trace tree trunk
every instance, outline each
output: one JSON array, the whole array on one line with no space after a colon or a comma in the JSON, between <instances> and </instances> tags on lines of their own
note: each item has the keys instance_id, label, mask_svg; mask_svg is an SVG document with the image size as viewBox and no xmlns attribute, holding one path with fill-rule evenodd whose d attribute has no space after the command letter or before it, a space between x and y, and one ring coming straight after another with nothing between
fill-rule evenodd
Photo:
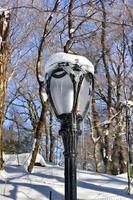
<instances>
[{"instance_id":1,"label":"tree trunk","mask_svg":"<svg viewBox=\"0 0 133 200\"><path fill-rule=\"evenodd\" d=\"M5 95L6 97L7 84L8 78L7 69L9 61L10 48L9 35L9 13L3 12L2 13L0 16L0 169L4 168L3 167L3 132L3 127L4 113Z\"/></svg>"},{"instance_id":2,"label":"tree trunk","mask_svg":"<svg viewBox=\"0 0 133 200\"><path fill-rule=\"evenodd\" d=\"M95 144L94 142L94 153L95 167L95 171L98 172L99 172L98 165L98 159L99 161L98 156L98 154L99 146L97 141Z\"/></svg>"},{"instance_id":3,"label":"tree trunk","mask_svg":"<svg viewBox=\"0 0 133 200\"><path fill-rule=\"evenodd\" d=\"M43 131L46 118L45 117L45 109L43 106L42 109L39 121L36 132L36 140L35 147L32 154L32 158L29 166L28 167L28 171L31 172L34 166L36 159L40 144L40 139Z\"/></svg>"},{"instance_id":4,"label":"tree trunk","mask_svg":"<svg viewBox=\"0 0 133 200\"><path fill-rule=\"evenodd\" d=\"M96 103L94 98L92 101L92 113L93 123L93 127L95 127L96 134L96 138L100 137L98 138L100 138L97 144L93 144L97 146L98 146L99 143L100 155L99 154L100 158L101 159L104 161L104 152L105 146L103 132L102 128L100 124L100 120L98 119L100 119L96 108ZM94 153L95 163L97 163L99 159L98 158L98 150L97 152L98 148L96 147L97 148L93 147L95 148ZM93 139L92 140L93 142Z\"/></svg>"},{"instance_id":5,"label":"tree trunk","mask_svg":"<svg viewBox=\"0 0 133 200\"><path fill-rule=\"evenodd\" d=\"M47 126L47 123L45 119L45 133L46 137L45 144L45 160L48 161L49 161L49 134Z\"/></svg>"},{"instance_id":6,"label":"tree trunk","mask_svg":"<svg viewBox=\"0 0 133 200\"><path fill-rule=\"evenodd\" d=\"M53 120L52 110L50 110L50 116L49 127L50 141L50 150L49 161L52 162L54 161L54 148L55 138L53 134L52 128Z\"/></svg>"},{"instance_id":7,"label":"tree trunk","mask_svg":"<svg viewBox=\"0 0 133 200\"><path fill-rule=\"evenodd\" d=\"M102 56L103 64L107 81L107 108L108 118L109 120L112 116L112 110L111 112L112 104L112 84L110 72L108 62L107 64L107 59L108 51L106 43L106 29L107 15L105 7L105 4L103 0L100 0L101 4L103 18L102 25L101 40L102 52ZM110 173L111 161L110 163L111 152L111 148L110 141L112 138L112 126L113 125L109 124L107 129L107 133L105 137L105 153L106 153L104 162L105 164L105 171L106 173Z\"/></svg>"}]
</instances>

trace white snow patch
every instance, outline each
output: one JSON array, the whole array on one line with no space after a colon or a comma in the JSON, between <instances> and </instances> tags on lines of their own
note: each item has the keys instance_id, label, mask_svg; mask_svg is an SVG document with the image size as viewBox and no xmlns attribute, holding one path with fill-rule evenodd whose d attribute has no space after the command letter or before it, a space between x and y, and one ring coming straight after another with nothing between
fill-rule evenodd
<instances>
[{"instance_id":1,"label":"white snow patch","mask_svg":"<svg viewBox=\"0 0 133 200\"><path fill-rule=\"evenodd\" d=\"M38 77L41 82L44 82L45 80L44 76L40 74L39 73Z\"/></svg>"},{"instance_id":2,"label":"white snow patch","mask_svg":"<svg viewBox=\"0 0 133 200\"><path fill-rule=\"evenodd\" d=\"M76 30L73 28L72 28L70 29L70 33L72 33Z\"/></svg>"},{"instance_id":3,"label":"white snow patch","mask_svg":"<svg viewBox=\"0 0 133 200\"><path fill-rule=\"evenodd\" d=\"M78 55L68 54L70 53L65 53L59 52L61 53L56 53L49 57L48 61L46 62L45 69L45 73L49 73L55 69L58 68L58 63L66 62L69 63L73 64L77 64L84 70L93 74L94 74L94 67L92 63L86 58L82 56Z\"/></svg>"},{"instance_id":4,"label":"white snow patch","mask_svg":"<svg viewBox=\"0 0 133 200\"><path fill-rule=\"evenodd\" d=\"M133 107L133 101L129 100L126 100L122 102L122 105L129 107Z\"/></svg>"},{"instance_id":5,"label":"white snow patch","mask_svg":"<svg viewBox=\"0 0 133 200\"><path fill-rule=\"evenodd\" d=\"M4 11L5 16L8 16L10 12L8 11L10 10L0 7L0 15L2 15Z\"/></svg>"},{"instance_id":6,"label":"white snow patch","mask_svg":"<svg viewBox=\"0 0 133 200\"><path fill-rule=\"evenodd\" d=\"M109 130L107 128L105 134L106 136L109 135Z\"/></svg>"},{"instance_id":7,"label":"white snow patch","mask_svg":"<svg viewBox=\"0 0 133 200\"><path fill-rule=\"evenodd\" d=\"M42 94L43 100L45 103L47 101L48 97L45 91L44 91L40 94Z\"/></svg>"},{"instance_id":8,"label":"white snow patch","mask_svg":"<svg viewBox=\"0 0 133 200\"><path fill-rule=\"evenodd\" d=\"M31 157L32 157L32 153L23 153L25 154L20 154L16 155L18 154L6 155L5 153L4 158L5 165L9 164L8 165L14 164L12 165L21 165L25 167L26 170L27 168L30 163ZM37 154L36 163L40 163L41 166L48 166L44 159L41 155L42 154L37 153L39 154Z\"/></svg>"}]
</instances>

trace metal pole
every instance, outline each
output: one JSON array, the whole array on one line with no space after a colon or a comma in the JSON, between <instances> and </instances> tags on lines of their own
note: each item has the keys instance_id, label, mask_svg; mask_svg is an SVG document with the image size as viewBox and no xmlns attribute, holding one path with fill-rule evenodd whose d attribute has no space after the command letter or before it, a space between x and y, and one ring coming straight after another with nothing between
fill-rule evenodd
<instances>
[{"instance_id":1,"label":"metal pole","mask_svg":"<svg viewBox=\"0 0 133 200\"><path fill-rule=\"evenodd\" d=\"M50 191L50 200L52 200L52 191Z\"/></svg>"},{"instance_id":2,"label":"metal pole","mask_svg":"<svg viewBox=\"0 0 133 200\"><path fill-rule=\"evenodd\" d=\"M128 185L128 194L130 195L131 190L131 186L130 173L130 167L131 159L130 144L130 129L131 117L130 108L126 108L126 114L127 122L126 126L127 132L127 136L128 150L128 156L127 167L127 171Z\"/></svg>"},{"instance_id":3,"label":"metal pole","mask_svg":"<svg viewBox=\"0 0 133 200\"><path fill-rule=\"evenodd\" d=\"M62 123L62 128L60 132L61 133L64 145L64 149L65 167L65 200L77 200L77 178L76 171L77 163L76 165L77 155L77 149L78 137L77 124L76 120L74 121L73 122L72 117L70 117L69 121L68 121L63 124Z\"/></svg>"}]
</instances>

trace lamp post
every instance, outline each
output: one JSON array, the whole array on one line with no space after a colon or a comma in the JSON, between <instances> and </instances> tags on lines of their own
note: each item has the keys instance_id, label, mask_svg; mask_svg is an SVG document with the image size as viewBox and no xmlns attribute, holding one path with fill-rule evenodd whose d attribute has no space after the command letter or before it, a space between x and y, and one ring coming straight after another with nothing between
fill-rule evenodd
<instances>
[{"instance_id":1,"label":"lamp post","mask_svg":"<svg viewBox=\"0 0 133 200\"><path fill-rule=\"evenodd\" d=\"M128 193L130 196L131 191L131 187L132 171L132 163L131 148L131 117L133 106L133 102L131 100L127 100L126 102L125 100L126 114L126 132L127 138L128 150L128 154L127 167L127 171L128 187Z\"/></svg>"},{"instance_id":2,"label":"lamp post","mask_svg":"<svg viewBox=\"0 0 133 200\"><path fill-rule=\"evenodd\" d=\"M127 139L128 151L127 168L127 172L128 186L128 193L130 196L131 188L131 180L133 176L133 162L131 152L131 146L132 148L131 141L131 118L133 106L133 101L129 100L125 100L127 101L122 102L122 108L125 108L126 114L126 135Z\"/></svg>"},{"instance_id":3,"label":"lamp post","mask_svg":"<svg viewBox=\"0 0 133 200\"><path fill-rule=\"evenodd\" d=\"M46 89L48 96L50 102L55 113L57 118L61 121L61 128L59 133L62 137L64 146L65 170L65 200L77 200L77 188L76 167L77 150L78 136L81 134L80 125L88 109L89 105L89 101L92 94L93 86L93 82L94 68L92 64L89 60L84 57L70 54L62 53L56 53L49 58L45 66Z\"/></svg>"},{"instance_id":4,"label":"lamp post","mask_svg":"<svg viewBox=\"0 0 133 200\"><path fill-rule=\"evenodd\" d=\"M131 165L130 167L131 161L131 146L130 144L131 140L130 142L131 136L130 130L131 126L131 111L130 107L127 107L126 110L126 126L127 138L128 150L128 154L127 167L127 171L128 185L128 194L130 194L131 190L131 179L130 181L131 177Z\"/></svg>"}]
</instances>

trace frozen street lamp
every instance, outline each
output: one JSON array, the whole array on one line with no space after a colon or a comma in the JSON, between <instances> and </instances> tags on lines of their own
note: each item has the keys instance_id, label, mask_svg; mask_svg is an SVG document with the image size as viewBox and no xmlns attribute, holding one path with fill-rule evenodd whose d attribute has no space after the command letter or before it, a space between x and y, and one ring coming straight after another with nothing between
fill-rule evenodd
<instances>
[{"instance_id":1,"label":"frozen street lamp","mask_svg":"<svg viewBox=\"0 0 133 200\"><path fill-rule=\"evenodd\" d=\"M77 190L76 165L77 149L78 135L81 135L80 125L88 109L89 105L89 101L92 94L93 86L93 80L94 68L91 62L86 58L81 56L63 53L56 53L49 58L46 64L45 68L46 76L45 75L46 81L46 89L50 102L55 113L57 118L61 121L61 128L60 133L62 137L64 146L65 168L65 200L77 200Z\"/></svg>"},{"instance_id":2,"label":"frozen street lamp","mask_svg":"<svg viewBox=\"0 0 133 200\"><path fill-rule=\"evenodd\" d=\"M131 152L132 150L132 146L131 139L132 141L131 128L131 123L133 107L133 101L129 100L125 100L127 101L122 102L122 108L125 108L126 110L126 133L127 137L128 151L127 167L127 171L128 187L128 194L130 194L131 190L131 180L133 176L133 161Z\"/></svg>"}]
</instances>

